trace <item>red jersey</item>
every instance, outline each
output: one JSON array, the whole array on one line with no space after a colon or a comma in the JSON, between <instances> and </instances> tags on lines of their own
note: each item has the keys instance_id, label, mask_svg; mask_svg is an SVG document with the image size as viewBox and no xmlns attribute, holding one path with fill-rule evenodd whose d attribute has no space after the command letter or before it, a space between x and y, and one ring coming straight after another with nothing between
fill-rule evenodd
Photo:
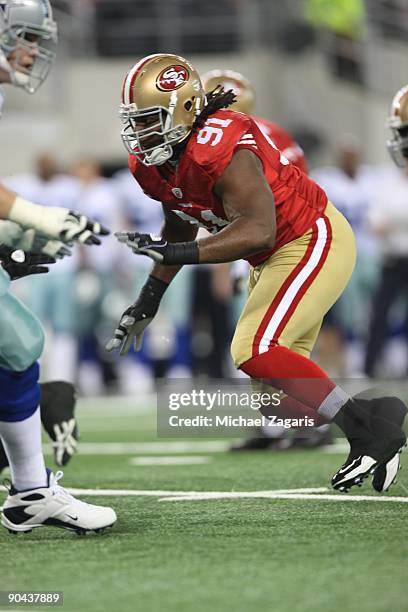
<instances>
[{"instance_id":1,"label":"red jersey","mask_svg":"<svg viewBox=\"0 0 408 612\"><path fill-rule=\"evenodd\" d=\"M261 131L273 141L276 146L290 162L297 166L299 169L307 174L308 170L303 150L288 132L278 125L260 117L253 117Z\"/></svg>"},{"instance_id":2,"label":"red jersey","mask_svg":"<svg viewBox=\"0 0 408 612\"><path fill-rule=\"evenodd\" d=\"M324 191L312 180L284 157L273 142L264 135L251 117L234 111L220 110L210 116L201 130L192 134L178 161L173 173L169 173L165 179L158 166L144 166L134 155L129 155L129 165L131 172L146 194L152 198L161 201L165 207L187 222L204 227L211 233L216 233L229 224L221 200L214 192L214 187L233 157L234 153L240 149L248 149L258 156L263 165L265 177L274 195L276 211L276 243L272 249L257 254L246 259L252 266L256 266L268 259L271 254L287 243L306 233L325 210L327 203L327 197Z\"/></svg>"}]
</instances>

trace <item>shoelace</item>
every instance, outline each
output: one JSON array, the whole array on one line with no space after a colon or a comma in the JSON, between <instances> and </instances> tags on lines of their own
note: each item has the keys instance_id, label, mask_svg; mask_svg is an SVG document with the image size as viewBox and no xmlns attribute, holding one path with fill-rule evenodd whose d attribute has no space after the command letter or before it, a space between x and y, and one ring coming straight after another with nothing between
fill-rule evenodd
<instances>
[{"instance_id":1,"label":"shoelace","mask_svg":"<svg viewBox=\"0 0 408 612\"><path fill-rule=\"evenodd\" d=\"M58 484L58 482L64 475L63 471L59 470L55 474L51 474L50 479L50 484L49 488L53 495L58 495L62 499L68 503L73 503L85 506L88 505L87 503L77 499L68 492L68 491Z\"/></svg>"},{"instance_id":2,"label":"shoelace","mask_svg":"<svg viewBox=\"0 0 408 612\"><path fill-rule=\"evenodd\" d=\"M54 475L53 472L50 476L49 490L51 491L52 495L60 495L68 498L69 497L73 498L72 497L65 489L58 484L58 481L62 478L64 473L60 470L61 471L57 471Z\"/></svg>"}]
</instances>

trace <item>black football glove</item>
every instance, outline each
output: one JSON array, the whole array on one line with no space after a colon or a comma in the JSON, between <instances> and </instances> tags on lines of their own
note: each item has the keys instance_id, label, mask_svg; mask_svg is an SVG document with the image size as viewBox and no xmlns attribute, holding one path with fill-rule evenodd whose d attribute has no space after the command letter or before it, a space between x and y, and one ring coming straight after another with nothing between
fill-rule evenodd
<instances>
[{"instance_id":1,"label":"black football glove","mask_svg":"<svg viewBox=\"0 0 408 612\"><path fill-rule=\"evenodd\" d=\"M168 285L165 282L150 276L142 289L136 302L131 306L125 310L115 331L114 336L106 345L106 350L109 352L119 349L120 356L128 353L133 343L135 351L139 351L141 347L143 334L145 329L150 323L158 311L159 305L163 295Z\"/></svg>"},{"instance_id":2,"label":"black football glove","mask_svg":"<svg viewBox=\"0 0 408 612\"><path fill-rule=\"evenodd\" d=\"M67 464L77 450L77 442L79 437L78 426L75 417L75 413L76 395L74 386L70 383L59 381L40 383L41 396L40 397L40 410L42 425L51 439L55 462L59 466L63 466ZM3 446L0 440L0 473L10 465Z\"/></svg>"},{"instance_id":3,"label":"black football glove","mask_svg":"<svg viewBox=\"0 0 408 612\"><path fill-rule=\"evenodd\" d=\"M56 262L55 258L44 254L38 254L26 253L21 250L14 250L2 245L0 248L0 260L1 266L7 271L12 281L30 275L47 273L49 269L47 266Z\"/></svg>"},{"instance_id":4,"label":"black football glove","mask_svg":"<svg viewBox=\"0 0 408 612\"><path fill-rule=\"evenodd\" d=\"M145 234L129 232L117 232L115 235L119 241L127 245L136 254L146 255L157 263L164 265L172 265L195 264L199 262L199 251L197 242L169 243L162 237L151 234Z\"/></svg>"},{"instance_id":5,"label":"black football glove","mask_svg":"<svg viewBox=\"0 0 408 612\"><path fill-rule=\"evenodd\" d=\"M57 465L62 466L66 465L70 460L77 450L77 442L79 438L78 425L75 417L76 395L75 387L70 383L63 381L54 381L40 384L41 394L40 402L41 420L44 428L51 439L55 461Z\"/></svg>"}]
</instances>

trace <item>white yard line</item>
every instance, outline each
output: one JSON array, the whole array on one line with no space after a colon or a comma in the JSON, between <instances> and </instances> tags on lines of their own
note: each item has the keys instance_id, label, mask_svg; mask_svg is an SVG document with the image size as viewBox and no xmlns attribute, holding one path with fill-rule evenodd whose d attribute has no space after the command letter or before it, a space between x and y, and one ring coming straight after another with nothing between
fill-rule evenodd
<instances>
[{"instance_id":1,"label":"white yard line","mask_svg":"<svg viewBox=\"0 0 408 612\"><path fill-rule=\"evenodd\" d=\"M271 498L280 495L307 494L312 494L325 493L329 490L326 488L302 488L298 489L286 489L280 490L260 491L242 492L238 491L214 492L186 492L182 495L177 494L161 498L159 501L175 501L225 499L259 498Z\"/></svg>"},{"instance_id":2,"label":"white yard line","mask_svg":"<svg viewBox=\"0 0 408 612\"><path fill-rule=\"evenodd\" d=\"M78 450L79 454L84 455L120 455L138 453L165 454L170 453L174 454L178 453L207 452L226 452L230 446L230 442L222 440L210 440L208 441L182 441L138 443L96 443L79 443ZM44 449L48 454L52 454L52 449L50 444L43 444Z\"/></svg>"},{"instance_id":3,"label":"white yard line","mask_svg":"<svg viewBox=\"0 0 408 612\"><path fill-rule=\"evenodd\" d=\"M212 496L223 495L234 497L240 496L243 494L249 497L254 496L260 493L264 493L268 494L275 493L279 494L282 493L312 493L327 492L328 488L307 488L287 489L271 491L256 491L244 493L238 492L221 492L183 491L161 490L142 490L120 489L95 489L69 488L66 490L73 495L102 496L136 496L146 497L189 496L195 496L208 495ZM5 486L0 486L0 491L6 491Z\"/></svg>"},{"instance_id":4,"label":"white yard line","mask_svg":"<svg viewBox=\"0 0 408 612\"><path fill-rule=\"evenodd\" d=\"M296 500L333 501L335 502L352 501L397 502L408 503L408 497L395 497L359 495L337 494L290 493L275 491L260 491L258 492L242 492L231 495L227 493L196 493L192 495L173 496L160 498L159 501L199 501L229 499L241 499L254 498Z\"/></svg>"},{"instance_id":5,"label":"white yard line","mask_svg":"<svg viewBox=\"0 0 408 612\"><path fill-rule=\"evenodd\" d=\"M308 488L241 492L237 491L225 492L221 491L217 492L189 491L143 490L111 489L88 489L68 488L68 492L74 495L87 496L132 497L157 497L161 501L205 501L225 499L268 499L305 500L319 501L350 502L354 501L359 502L375 502L408 503L408 496L354 495L332 493L328 494L328 488ZM1 486L0 491L6 491L5 487Z\"/></svg>"},{"instance_id":6,"label":"white yard line","mask_svg":"<svg viewBox=\"0 0 408 612\"><path fill-rule=\"evenodd\" d=\"M119 410L134 412L144 412L147 406L152 412L152 407L156 406L157 397L156 393L145 393L136 397L129 396L108 396L82 397L78 398L78 406L81 411L88 411L92 414L99 415L101 412L103 416L106 414L114 416Z\"/></svg>"},{"instance_id":7,"label":"white yard line","mask_svg":"<svg viewBox=\"0 0 408 612\"><path fill-rule=\"evenodd\" d=\"M211 462L213 458L209 456L191 455L184 455L180 456L164 456L160 457L150 456L141 456L130 459L129 464L133 466L161 466L166 465L170 466L185 465L191 465L206 464Z\"/></svg>"},{"instance_id":8,"label":"white yard line","mask_svg":"<svg viewBox=\"0 0 408 612\"><path fill-rule=\"evenodd\" d=\"M162 454L193 453L198 452L221 453L229 450L232 440L199 440L193 441L121 442L79 442L78 450L79 454L86 455L123 455L137 453ZM347 454L349 450L349 444L337 443L332 445L322 447L320 450L325 453L332 454ZM100 429L106 431L116 431L115 427L106 423ZM43 444L44 451L48 454L52 454L52 448L50 444ZM117 431L122 431L122 429L118 429Z\"/></svg>"}]
</instances>

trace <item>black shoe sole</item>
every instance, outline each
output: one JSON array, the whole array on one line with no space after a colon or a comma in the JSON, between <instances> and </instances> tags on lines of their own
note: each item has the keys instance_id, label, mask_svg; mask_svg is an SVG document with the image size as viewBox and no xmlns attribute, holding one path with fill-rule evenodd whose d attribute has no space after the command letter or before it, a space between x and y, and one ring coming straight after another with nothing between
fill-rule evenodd
<instances>
[{"instance_id":1,"label":"black shoe sole","mask_svg":"<svg viewBox=\"0 0 408 612\"><path fill-rule=\"evenodd\" d=\"M70 527L64 527L60 526L58 527L63 528L69 531L73 531L76 535L80 536L84 536L88 534L93 532L97 534L103 534L107 529L111 529L113 527L114 523L104 527L93 529L89 529ZM36 528L29 529L22 531L13 530L11 527L7 527L8 532L13 535L26 534L31 533L35 529L40 527L34 527Z\"/></svg>"}]
</instances>

